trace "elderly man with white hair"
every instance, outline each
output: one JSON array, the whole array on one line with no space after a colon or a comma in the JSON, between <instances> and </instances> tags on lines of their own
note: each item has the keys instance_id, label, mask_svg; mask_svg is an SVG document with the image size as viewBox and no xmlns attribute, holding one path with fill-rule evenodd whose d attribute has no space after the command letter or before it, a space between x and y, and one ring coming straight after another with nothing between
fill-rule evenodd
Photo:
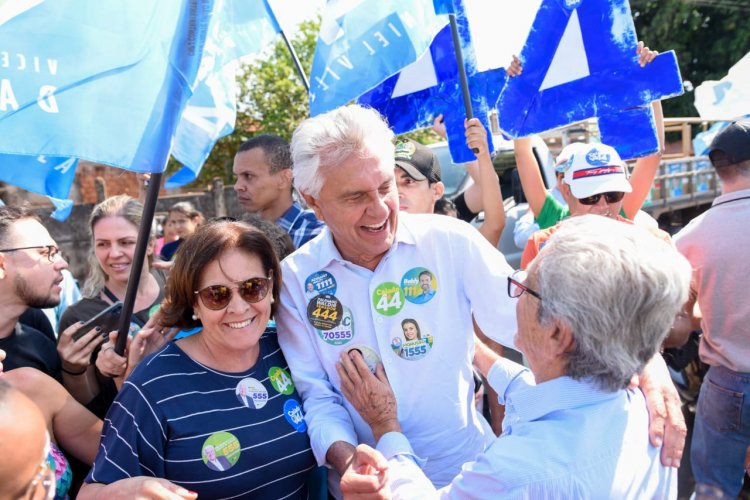
<instances>
[{"instance_id":1,"label":"elderly man with white hair","mask_svg":"<svg viewBox=\"0 0 750 500\"><path fill-rule=\"evenodd\" d=\"M339 370L344 394L372 428L382 454L365 445L358 446L354 464L342 480L342 491L353 494L380 491L383 498L486 498L640 498L676 498L677 470L661 465L657 450L649 445L647 405L641 392L628 388L631 379L654 356L688 295L691 272L688 262L673 247L636 226L623 224L590 214L566 221L531 265L527 276L522 271L508 278L508 295L517 299L518 330L515 343L527 358L530 370L484 350L476 356L487 366L494 357L488 379L507 406L503 433L481 456L465 465L449 485L437 491L419 468L422 462L400 430L396 401L383 368L379 366L374 376L358 356L342 355Z\"/></svg>"},{"instance_id":2,"label":"elderly man with white hair","mask_svg":"<svg viewBox=\"0 0 750 500\"><path fill-rule=\"evenodd\" d=\"M473 381L471 363L474 353L472 315L483 332L494 332L493 339L512 348L516 324L513 300L500 293L512 271L502 255L467 223L436 215L400 213L394 171L393 133L375 111L357 106L348 106L305 120L294 133L291 144L295 185L327 229L282 262L283 284L277 316L279 342L290 367L295 386L304 400L305 420L317 463L330 465L329 486L334 497L338 495L338 476L349 468L357 443L376 443L370 428L341 393L341 382L335 367L342 353L358 352L373 370L382 362L396 395L401 426L419 456L429 458L424 471L437 486L448 484L465 462L471 461L495 439L473 406ZM681 433L665 447L664 460L679 460L683 444ZM418 339L406 339L400 323L409 317L422 334ZM425 297L419 279L429 273L431 295ZM654 417L654 437L664 432L663 419ZM650 394L663 405L664 384ZM673 387L671 400L678 401Z\"/></svg>"}]
</instances>

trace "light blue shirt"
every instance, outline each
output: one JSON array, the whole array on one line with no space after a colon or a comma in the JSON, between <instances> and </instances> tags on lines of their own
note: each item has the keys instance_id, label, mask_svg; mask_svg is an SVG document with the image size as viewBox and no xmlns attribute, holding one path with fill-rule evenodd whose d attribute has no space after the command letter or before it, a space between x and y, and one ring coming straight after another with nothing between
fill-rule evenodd
<instances>
[{"instance_id":1,"label":"light blue shirt","mask_svg":"<svg viewBox=\"0 0 750 500\"><path fill-rule=\"evenodd\" d=\"M417 464L421 463L402 434L390 433L383 436L376 447L389 459L389 472L394 498L546 498L677 498L677 469L660 465L659 450L648 443L648 416L644 399L640 391L622 390L615 392L604 392L591 383L560 377L535 386L531 372L508 360L502 359L493 366L487 379L500 395L500 402L506 404L503 434L475 461L466 464L450 485L438 490L428 481Z\"/></svg>"}]
</instances>

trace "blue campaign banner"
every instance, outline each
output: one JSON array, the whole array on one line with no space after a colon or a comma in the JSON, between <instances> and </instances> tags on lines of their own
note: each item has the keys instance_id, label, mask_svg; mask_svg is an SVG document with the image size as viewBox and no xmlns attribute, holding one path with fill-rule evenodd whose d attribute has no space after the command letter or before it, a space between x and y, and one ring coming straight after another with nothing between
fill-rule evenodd
<instances>
[{"instance_id":1,"label":"blue campaign banner","mask_svg":"<svg viewBox=\"0 0 750 500\"><path fill-rule=\"evenodd\" d=\"M164 168L174 132L197 74L208 27L214 8L214 0L34 0L30 2L7 1L0 6L0 153L52 157L79 158L141 172L160 172Z\"/></svg>"},{"instance_id":2,"label":"blue campaign banner","mask_svg":"<svg viewBox=\"0 0 750 500\"><path fill-rule=\"evenodd\" d=\"M59 220L65 220L69 214L73 204L67 198L75 176L75 171L78 160L73 158L18 155L0 155L0 180L39 194L47 195L55 206L52 216Z\"/></svg>"},{"instance_id":3,"label":"blue campaign banner","mask_svg":"<svg viewBox=\"0 0 750 500\"><path fill-rule=\"evenodd\" d=\"M598 119L603 142L615 147L623 159L645 156L658 150L658 143L651 105L652 101L683 94L683 85L674 51L662 53L643 68L639 66L636 51L637 39L628 0L543 0L520 56L524 72L516 78L509 78L498 99L499 124L502 130L512 137L523 137L594 117Z\"/></svg>"},{"instance_id":4,"label":"blue campaign banner","mask_svg":"<svg viewBox=\"0 0 750 500\"><path fill-rule=\"evenodd\" d=\"M185 166L165 182L165 188L179 187L197 179L201 169L216 142L221 138L233 132L236 118L236 78L240 58L259 52L271 42L281 30L267 0L226 0L209 25L206 44L195 89L184 110L175 135L172 156Z\"/></svg>"},{"instance_id":5,"label":"blue campaign banner","mask_svg":"<svg viewBox=\"0 0 750 500\"><path fill-rule=\"evenodd\" d=\"M444 0L434 2L430 0L334 0L327 3L324 11L310 77L310 112L313 116L346 104L368 91L414 62L427 51L434 37L448 22L448 15L435 13L436 6L443 12L451 6Z\"/></svg>"},{"instance_id":6,"label":"blue campaign banner","mask_svg":"<svg viewBox=\"0 0 750 500\"><path fill-rule=\"evenodd\" d=\"M386 117L390 126L397 135L430 126L438 115L444 115L450 153L454 163L463 163L476 160L475 156L466 145L464 121L467 115L460 86L456 51L454 47L450 26L445 26L434 39L426 53L418 60L357 99L360 104L373 107ZM494 107L505 80L505 72L501 69L478 72L468 22L462 2L456 0L454 8L474 116L480 120L486 129L490 151L494 150L489 123L489 110Z\"/></svg>"}]
</instances>

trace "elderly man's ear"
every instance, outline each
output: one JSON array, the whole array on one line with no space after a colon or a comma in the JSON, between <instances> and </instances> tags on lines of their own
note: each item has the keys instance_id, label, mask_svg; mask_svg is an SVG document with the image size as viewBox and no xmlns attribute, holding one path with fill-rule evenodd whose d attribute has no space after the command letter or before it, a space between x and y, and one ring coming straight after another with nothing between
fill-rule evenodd
<instances>
[{"instance_id":1,"label":"elderly man's ear","mask_svg":"<svg viewBox=\"0 0 750 500\"><path fill-rule=\"evenodd\" d=\"M550 354L554 357L561 357L568 353L573 351L575 347L575 342L570 325L563 321L555 320L554 323L554 329L551 334L549 340Z\"/></svg>"}]
</instances>

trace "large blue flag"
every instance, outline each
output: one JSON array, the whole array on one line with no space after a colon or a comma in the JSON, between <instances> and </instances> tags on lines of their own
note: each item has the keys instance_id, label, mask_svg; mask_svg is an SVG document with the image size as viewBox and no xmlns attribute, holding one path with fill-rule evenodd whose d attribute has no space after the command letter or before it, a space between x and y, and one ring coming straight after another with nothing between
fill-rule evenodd
<instances>
[{"instance_id":1,"label":"large blue flag","mask_svg":"<svg viewBox=\"0 0 750 500\"><path fill-rule=\"evenodd\" d=\"M117 166L137 172L163 171L175 130L197 74L208 27L214 8L214 0L35 0L30 2L7 1L0 4L0 42L6 63L0 69L0 153L52 157L74 157Z\"/></svg>"},{"instance_id":2,"label":"large blue flag","mask_svg":"<svg viewBox=\"0 0 750 500\"><path fill-rule=\"evenodd\" d=\"M430 126L439 114L444 115L451 157L456 164L475 160L476 156L466 147L464 120L467 116L460 85L456 51L453 42L450 26L445 26L437 35L424 55L417 61L358 98L359 103L373 107L383 114L395 133L399 134ZM500 69L483 72L478 72L468 21L462 0L455 0L449 6L455 14L474 114L486 128L490 150L494 150L489 125L489 110L494 107L506 77L504 70ZM451 0L443 0L445 4Z\"/></svg>"},{"instance_id":3,"label":"large blue flag","mask_svg":"<svg viewBox=\"0 0 750 500\"><path fill-rule=\"evenodd\" d=\"M236 78L240 58L259 52L282 30L266 0L226 0L222 8L209 24L208 35L195 89L183 112L175 137L172 155L185 166L165 182L165 188L178 187L194 181L217 140L233 132L236 118Z\"/></svg>"},{"instance_id":4,"label":"large blue flag","mask_svg":"<svg viewBox=\"0 0 750 500\"><path fill-rule=\"evenodd\" d=\"M438 31L448 23L448 17L445 13L451 3L445 0L330 0L325 7L311 72L310 109L311 115L316 115L348 103L416 61L427 50Z\"/></svg>"}]
</instances>

